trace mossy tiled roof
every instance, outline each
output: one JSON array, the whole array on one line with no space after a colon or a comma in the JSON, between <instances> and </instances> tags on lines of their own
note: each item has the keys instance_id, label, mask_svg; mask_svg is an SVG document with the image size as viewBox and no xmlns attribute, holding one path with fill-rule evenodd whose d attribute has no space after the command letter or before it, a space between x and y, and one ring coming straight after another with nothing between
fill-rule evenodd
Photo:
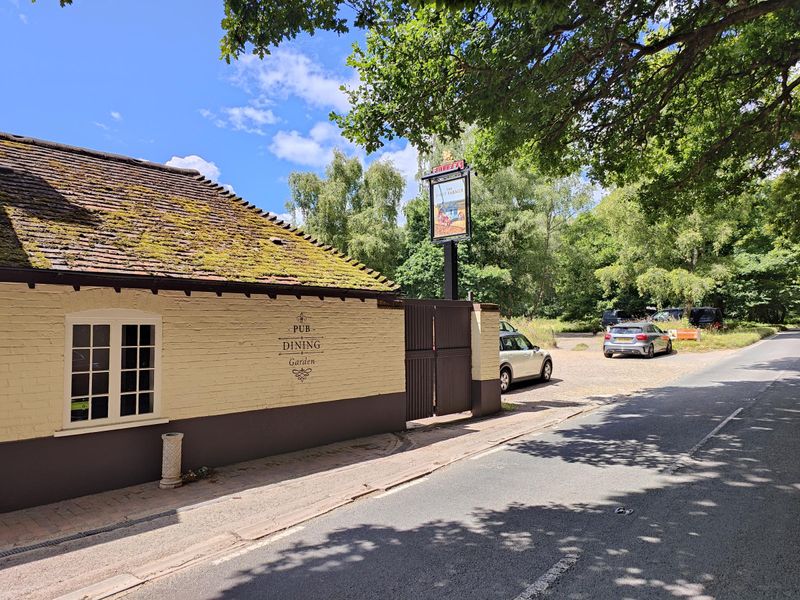
<instances>
[{"instance_id":1,"label":"mossy tiled roof","mask_svg":"<svg viewBox=\"0 0 800 600\"><path fill-rule=\"evenodd\" d=\"M193 171L0 133L0 267L42 269L209 280L393 292L396 284L368 268L255 207Z\"/></svg>"}]
</instances>

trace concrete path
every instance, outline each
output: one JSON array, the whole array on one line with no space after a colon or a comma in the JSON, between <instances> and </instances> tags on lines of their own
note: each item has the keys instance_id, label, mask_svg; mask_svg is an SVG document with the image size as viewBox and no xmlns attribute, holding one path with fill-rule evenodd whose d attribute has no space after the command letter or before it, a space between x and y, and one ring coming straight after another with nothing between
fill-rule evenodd
<instances>
[{"instance_id":1,"label":"concrete path","mask_svg":"<svg viewBox=\"0 0 800 600\"><path fill-rule=\"evenodd\" d=\"M49 598L81 590L79 597L102 597L174 571L218 553L231 552L364 497L381 494L466 457L474 456L505 442L548 427L608 402L608 394L641 388L643 381L628 377L627 386L615 379L603 385L592 384L593 395L587 397L578 375L573 383L562 380L559 394L554 394L554 384L525 387L527 398L508 397L520 405L493 418L471 421L462 421L347 442L221 468L212 478L170 491L159 490L153 483L0 515L0 598ZM693 365L695 369L725 358L731 353L713 353ZM652 368L654 361L639 361L640 369ZM666 377L666 370L656 380L661 383ZM601 354L591 360L603 361Z\"/></svg>"}]
</instances>

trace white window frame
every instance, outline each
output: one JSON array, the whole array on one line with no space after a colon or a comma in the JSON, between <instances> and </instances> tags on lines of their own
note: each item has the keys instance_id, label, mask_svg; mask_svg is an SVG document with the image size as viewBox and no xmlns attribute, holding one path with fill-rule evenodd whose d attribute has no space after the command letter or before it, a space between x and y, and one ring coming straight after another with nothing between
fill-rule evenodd
<instances>
[{"instance_id":1,"label":"white window frame","mask_svg":"<svg viewBox=\"0 0 800 600\"><path fill-rule=\"evenodd\" d=\"M97 309L70 313L65 318L64 388L63 399L63 430L55 435L125 428L133 426L168 422L161 418L161 371L162 319L160 315L132 309ZM109 363L108 418L71 422L71 399L73 326L82 324L91 325L110 325ZM121 358L121 337L122 325L153 325L155 334L154 347L154 367L153 412L140 415L120 416Z\"/></svg>"}]
</instances>

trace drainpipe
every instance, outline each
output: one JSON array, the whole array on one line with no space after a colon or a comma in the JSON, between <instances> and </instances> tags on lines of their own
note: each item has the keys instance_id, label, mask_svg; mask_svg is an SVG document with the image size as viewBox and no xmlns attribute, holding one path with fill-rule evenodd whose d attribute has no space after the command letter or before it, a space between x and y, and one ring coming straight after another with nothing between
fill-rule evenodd
<instances>
[{"instance_id":1,"label":"drainpipe","mask_svg":"<svg viewBox=\"0 0 800 600\"><path fill-rule=\"evenodd\" d=\"M172 432L174 433L166 433L161 436L163 441L162 460L162 478L159 483L160 489L170 489L182 486L181 471L181 454L183 433Z\"/></svg>"}]
</instances>

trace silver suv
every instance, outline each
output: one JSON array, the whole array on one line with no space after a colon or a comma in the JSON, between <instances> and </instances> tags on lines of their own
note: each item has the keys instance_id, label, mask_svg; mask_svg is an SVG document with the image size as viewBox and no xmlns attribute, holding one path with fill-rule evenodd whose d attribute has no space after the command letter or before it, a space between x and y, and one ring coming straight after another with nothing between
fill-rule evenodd
<instances>
[{"instance_id":1,"label":"silver suv","mask_svg":"<svg viewBox=\"0 0 800 600\"><path fill-rule=\"evenodd\" d=\"M605 335L603 351L606 358L612 358L615 353L630 354L635 354L652 358L656 352L663 352L669 355L672 351L672 342L668 335L654 324L646 322L636 322L611 326Z\"/></svg>"}]
</instances>

